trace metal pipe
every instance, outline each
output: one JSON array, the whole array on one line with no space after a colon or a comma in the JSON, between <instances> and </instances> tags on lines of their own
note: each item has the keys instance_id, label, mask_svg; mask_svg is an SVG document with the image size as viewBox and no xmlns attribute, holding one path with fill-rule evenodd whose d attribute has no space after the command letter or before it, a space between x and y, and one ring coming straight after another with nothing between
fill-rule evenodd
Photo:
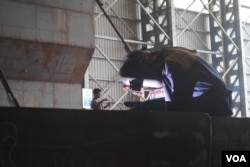
<instances>
[{"instance_id":1,"label":"metal pipe","mask_svg":"<svg viewBox=\"0 0 250 167\"><path fill-rule=\"evenodd\" d=\"M186 29L186 31L192 31L193 30L194 31L198 33L209 34L211 33L208 31L196 29L192 28L192 30L191 29ZM186 27L182 27L178 26L180 27L176 27L176 29L181 30L182 30ZM190 26L190 28L191 28L191 27Z\"/></svg>"},{"instance_id":2,"label":"metal pipe","mask_svg":"<svg viewBox=\"0 0 250 167\"><path fill-rule=\"evenodd\" d=\"M103 96L107 96L105 95L109 92L107 91L115 84L113 84L108 88L104 89L99 83L97 80L99 79L96 79L92 76L89 74L89 75L94 81L98 86L100 88L105 91L102 92L106 92L101 95ZM109 94L108 96L110 100L111 98L112 102L117 100L114 100ZM117 83L117 80L114 82Z\"/></svg>"},{"instance_id":3,"label":"metal pipe","mask_svg":"<svg viewBox=\"0 0 250 167\"><path fill-rule=\"evenodd\" d=\"M99 88L103 88L102 87L96 79L90 74L89 73L89 77L91 77L98 86Z\"/></svg>"},{"instance_id":4,"label":"metal pipe","mask_svg":"<svg viewBox=\"0 0 250 167\"><path fill-rule=\"evenodd\" d=\"M138 39L137 35L131 30L131 29L121 18L112 8L109 9L113 12L111 13L114 13L116 17L117 17L126 28L133 36L134 38ZM104 3L107 4L107 2Z\"/></svg>"},{"instance_id":5,"label":"metal pipe","mask_svg":"<svg viewBox=\"0 0 250 167\"><path fill-rule=\"evenodd\" d=\"M106 59L114 68L118 73L119 71L119 70L113 63L104 53L96 44L95 46L99 51Z\"/></svg>"},{"instance_id":6,"label":"metal pipe","mask_svg":"<svg viewBox=\"0 0 250 167\"><path fill-rule=\"evenodd\" d=\"M205 42L203 41L197 33L197 32L192 29L194 28L189 27L189 28L195 35L202 44L204 46L205 46L206 49L209 49ZM187 21L182 17L180 18L184 21L182 22L185 22L186 25L188 25Z\"/></svg>"},{"instance_id":7,"label":"metal pipe","mask_svg":"<svg viewBox=\"0 0 250 167\"><path fill-rule=\"evenodd\" d=\"M119 32L116 28L115 26L109 17L104 9L103 10L102 3L98 0L96 0L96 1L100 8L103 12L106 17L113 28L121 40L123 42L124 46L126 52L129 53L131 52L131 49L130 48L124 40L120 33Z\"/></svg>"},{"instance_id":8,"label":"metal pipe","mask_svg":"<svg viewBox=\"0 0 250 167\"><path fill-rule=\"evenodd\" d=\"M187 29L191 26L191 23L192 25L194 21L200 16L202 12L205 8L201 8L203 9L199 11L201 12L198 12L198 13L191 21L177 36L176 37L177 40ZM213 1L209 1L208 4L209 4Z\"/></svg>"},{"instance_id":9,"label":"metal pipe","mask_svg":"<svg viewBox=\"0 0 250 167\"><path fill-rule=\"evenodd\" d=\"M95 78L95 81L99 81L112 82L116 82L116 80L112 79L107 79L99 78ZM91 79L90 78L90 80L91 80Z\"/></svg>"},{"instance_id":10,"label":"metal pipe","mask_svg":"<svg viewBox=\"0 0 250 167\"><path fill-rule=\"evenodd\" d=\"M128 91L126 91L116 102L110 109L111 111L115 106L116 108L116 105L120 103L123 98L128 94Z\"/></svg>"},{"instance_id":11,"label":"metal pipe","mask_svg":"<svg viewBox=\"0 0 250 167\"><path fill-rule=\"evenodd\" d=\"M154 44L147 42L132 40L128 39L124 39L125 42L135 44L150 45L154 45ZM116 41L122 41L118 38L112 37L99 35L95 35L96 38L103 39L111 40Z\"/></svg>"},{"instance_id":12,"label":"metal pipe","mask_svg":"<svg viewBox=\"0 0 250 167\"><path fill-rule=\"evenodd\" d=\"M109 5L105 10L106 11L110 8L111 10L111 7L118 1L116 0L112 2L113 3ZM95 18L96 21L103 13L104 12L102 12L98 14Z\"/></svg>"},{"instance_id":13,"label":"metal pipe","mask_svg":"<svg viewBox=\"0 0 250 167\"><path fill-rule=\"evenodd\" d=\"M195 0L193 0L191 4L185 9L184 9L182 13L175 18L177 19L183 15L189 8L190 7L197 1Z\"/></svg>"},{"instance_id":14,"label":"metal pipe","mask_svg":"<svg viewBox=\"0 0 250 167\"><path fill-rule=\"evenodd\" d=\"M241 7L245 8L250 9L250 6L245 5L241 5Z\"/></svg>"},{"instance_id":15,"label":"metal pipe","mask_svg":"<svg viewBox=\"0 0 250 167\"><path fill-rule=\"evenodd\" d=\"M225 79L225 78L228 73L234 66L237 62L239 58L238 56L236 59L235 57L235 60L233 62L223 75L222 78Z\"/></svg>"},{"instance_id":16,"label":"metal pipe","mask_svg":"<svg viewBox=\"0 0 250 167\"><path fill-rule=\"evenodd\" d=\"M119 61L124 62L124 59L112 58L108 58L112 61ZM94 59L106 59L106 58L99 56L95 56L95 55L91 57Z\"/></svg>"},{"instance_id":17,"label":"metal pipe","mask_svg":"<svg viewBox=\"0 0 250 167\"><path fill-rule=\"evenodd\" d=\"M197 52L202 53L212 54L219 55L223 55L223 54L215 51L203 50L197 50Z\"/></svg>"}]
</instances>

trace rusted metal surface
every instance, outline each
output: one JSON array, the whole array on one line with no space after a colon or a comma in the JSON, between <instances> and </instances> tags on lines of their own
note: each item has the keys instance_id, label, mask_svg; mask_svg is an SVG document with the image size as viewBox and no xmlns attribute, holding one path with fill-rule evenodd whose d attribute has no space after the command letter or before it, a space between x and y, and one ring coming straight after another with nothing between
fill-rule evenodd
<instances>
[{"instance_id":1,"label":"rusted metal surface","mask_svg":"<svg viewBox=\"0 0 250 167\"><path fill-rule=\"evenodd\" d=\"M65 83L81 83L86 70L93 53L95 47L94 36L94 22L93 18L94 14L94 2L90 0L73 0L69 3L67 0L57 1L48 1L40 0L36 1L24 0L14 0L12 1L0 1L0 25L1 29L0 34L0 67L6 75L7 79L38 81L58 82Z\"/></svg>"},{"instance_id":2,"label":"rusted metal surface","mask_svg":"<svg viewBox=\"0 0 250 167\"><path fill-rule=\"evenodd\" d=\"M0 148L2 165L7 166L11 162L17 166L22 166L31 167L35 166L58 167L66 166L111 167L158 167L162 166L167 167L221 167L221 155L222 151L243 150L249 151L250 147L249 138L250 128L250 118L209 117L203 113L161 112L109 111L111 112L57 109L25 108L0 107L0 138L2 142Z\"/></svg>"},{"instance_id":3,"label":"rusted metal surface","mask_svg":"<svg viewBox=\"0 0 250 167\"><path fill-rule=\"evenodd\" d=\"M7 80L13 92L14 96L17 100L21 108L22 107L27 107L56 108L60 108L81 109L82 107L82 100L81 84L79 83L76 84L68 83L42 82L38 81L27 81ZM0 106L11 106L8 100L8 95L4 89L4 88L0 81Z\"/></svg>"},{"instance_id":4,"label":"rusted metal surface","mask_svg":"<svg viewBox=\"0 0 250 167\"><path fill-rule=\"evenodd\" d=\"M60 82L65 83L81 83L92 56L94 49L74 46L53 44L23 40L16 40L5 38L0 37L0 48L1 52L0 59L0 66L5 74L7 79L38 81Z\"/></svg>"},{"instance_id":5,"label":"rusted metal surface","mask_svg":"<svg viewBox=\"0 0 250 167\"><path fill-rule=\"evenodd\" d=\"M250 149L250 118L240 118L220 117L212 117L211 122L213 126L212 127L212 155L211 159L212 159L211 167L221 167L222 162L221 155L222 155L222 151L234 151L236 150L241 151L246 150L244 151L249 151Z\"/></svg>"},{"instance_id":6,"label":"rusted metal surface","mask_svg":"<svg viewBox=\"0 0 250 167\"><path fill-rule=\"evenodd\" d=\"M71 167L75 166L98 167L158 167L162 166L167 167L209 167L210 159L210 144L211 130L210 117L203 113L185 113L163 112L156 112L114 111L107 112L99 111L67 110L63 109L49 109L27 108L8 108L0 107L0 139L5 138L0 149L3 159L0 160L4 165L10 162L18 166L34 167L32 166L60 167L64 166ZM10 159L3 157L8 154Z\"/></svg>"},{"instance_id":7,"label":"rusted metal surface","mask_svg":"<svg viewBox=\"0 0 250 167\"><path fill-rule=\"evenodd\" d=\"M35 0L37 1L31 0L13 0L11 1L16 1L20 3L21 2L27 4L32 4L32 5L48 7L53 8L58 8L62 9L71 10L77 12L92 13L93 8L93 0L71 0L70 4L68 0L60 0L60 3L57 2L59 1L55 1L39 0Z\"/></svg>"},{"instance_id":8,"label":"rusted metal surface","mask_svg":"<svg viewBox=\"0 0 250 167\"><path fill-rule=\"evenodd\" d=\"M20 3L20 1L0 1L0 28L1 26L0 36L3 37L15 39L28 40L36 42L42 42L54 44L72 45L77 46L89 48L94 48L94 19L93 21L94 14L93 9L94 1L87 0L83 3L87 5L81 8L79 3L82 3L78 0L73 0L69 3L65 1L59 1L61 2L53 1L53 2L41 0L42 1L37 1L32 4L29 3L29 1L21 1L24 3ZM49 5L39 5L45 3ZM73 10L78 7L77 11ZM72 6L68 8L67 6Z\"/></svg>"}]
</instances>

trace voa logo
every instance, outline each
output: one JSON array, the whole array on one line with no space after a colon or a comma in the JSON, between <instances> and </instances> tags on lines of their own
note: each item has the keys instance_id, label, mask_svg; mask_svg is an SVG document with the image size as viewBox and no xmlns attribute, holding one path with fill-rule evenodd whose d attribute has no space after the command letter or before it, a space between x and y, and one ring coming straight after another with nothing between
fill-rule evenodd
<instances>
[{"instance_id":1,"label":"voa logo","mask_svg":"<svg viewBox=\"0 0 250 167\"><path fill-rule=\"evenodd\" d=\"M227 162L247 162L246 159L244 155L226 155Z\"/></svg>"}]
</instances>

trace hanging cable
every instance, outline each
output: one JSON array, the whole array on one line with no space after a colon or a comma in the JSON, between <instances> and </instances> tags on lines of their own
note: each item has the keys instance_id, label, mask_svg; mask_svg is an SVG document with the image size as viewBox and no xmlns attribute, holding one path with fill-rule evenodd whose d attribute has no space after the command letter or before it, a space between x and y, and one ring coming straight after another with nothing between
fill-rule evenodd
<instances>
[{"instance_id":1,"label":"hanging cable","mask_svg":"<svg viewBox=\"0 0 250 167\"><path fill-rule=\"evenodd\" d=\"M103 4L99 1L101 0L96 0L97 3L104 14L108 20L111 25L114 29L117 34L123 43L124 45L125 51L128 53L132 52L131 51L130 47L128 46L124 39L121 35L120 33L115 26L107 14L103 7Z\"/></svg>"}]
</instances>

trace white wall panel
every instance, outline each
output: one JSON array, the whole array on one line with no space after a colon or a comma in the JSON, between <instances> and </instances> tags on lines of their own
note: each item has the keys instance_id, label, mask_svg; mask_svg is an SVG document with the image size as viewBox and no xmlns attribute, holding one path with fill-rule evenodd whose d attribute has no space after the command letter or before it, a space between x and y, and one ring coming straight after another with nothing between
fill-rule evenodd
<instances>
[{"instance_id":1,"label":"white wall panel","mask_svg":"<svg viewBox=\"0 0 250 167\"><path fill-rule=\"evenodd\" d=\"M196 19L192 22L192 20L196 17L197 13L187 11L185 14L180 17L179 16L176 20L176 28L177 26L176 33L177 37L178 35L177 41L177 45L182 46L188 47L190 48L204 50L206 50L211 47L210 46L208 42L209 34L208 20L208 16L204 14L202 14ZM182 10L178 10L178 12L182 12ZM185 31L183 34L182 31L185 30ZM192 23L192 24L189 23L193 22ZM179 34L182 33L181 35Z\"/></svg>"},{"instance_id":2,"label":"white wall panel","mask_svg":"<svg viewBox=\"0 0 250 167\"><path fill-rule=\"evenodd\" d=\"M242 31L244 43L244 51L245 61L244 61L246 69L245 68L246 76L246 83L245 83L247 91L247 100L249 109L248 110L250 114L250 23L246 23L244 24L243 25L243 29Z\"/></svg>"},{"instance_id":3,"label":"white wall panel","mask_svg":"<svg viewBox=\"0 0 250 167\"><path fill-rule=\"evenodd\" d=\"M109 85L112 85L116 80L117 75L116 71L108 61L110 61L119 69L122 64L123 59L126 54L124 49L124 45L119 41L114 39L119 39L116 33L106 18L102 15L97 19L95 20L95 24L96 44L105 54L110 60L107 60L96 48L96 50L89 67L89 73L94 79L90 78L89 83L90 81L89 87L93 88L101 86L102 90L109 89ZM210 41L209 22L208 13L203 13L198 17L194 20L198 13L191 11L187 11L179 17L177 16L184 10L180 9L176 9L176 39L177 45L194 49L201 50L198 54L210 62L211 54L201 52L211 50ZM139 26L137 9L135 3L132 3L131 0L118 0L107 12L116 27L125 39L136 39L141 35L138 32L138 26ZM121 87L122 85L117 84L111 88L108 94L114 99L119 99L123 94ZM115 13L120 17L133 32L132 34L124 25L115 15ZM243 32L244 37L249 40L250 39L247 33L250 32L250 25L245 26L248 32ZM250 49L250 43L245 49L246 56L250 55L249 51ZM140 47L140 45L134 44L129 43L130 47L134 49ZM100 10L96 4L95 9L96 15L97 17ZM106 0L107 4L112 4L116 0ZM249 67L246 73L250 73ZM185 28L185 32L181 32L184 30ZM180 32L182 34L178 36ZM247 90L250 90L249 86ZM125 97L129 99L129 96ZM189 25L191 27L186 27ZM136 37L133 35L136 34ZM248 77L247 80L250 80Z\"/></svg>"},{"instance_id":4,"label":"white wall panel","mask_svg":"<svg viewBox=\"0 0 250 167\"><path fill-rule=\"evenodd\" d=\"M89 88L93 89L97 87L103 90L102 94L106 97L110 99L113 104L117 101L123 96L124 92L122 88L123 85L121 83L117 82L119 78L118 71L122 65L125 57L126 53L124 46L119 37L104 15L99 16L100 11L99 6L95 3L95 20L96 48L92 59L88 68L89 82ZM114 4L110 9L106 11L115 27L117 28L124 39L134 39L138 36L137 31L139 25L137 19L136 5L129 0L106 0L105 3L104 8L108 8L108 5ZM126 108L122 103L123 101L128 99L130 95L127 95L118 106L113 109L121 110ZM130 45L131 48L137 48L137 45Z\"/></svg>"}]
</instances>

